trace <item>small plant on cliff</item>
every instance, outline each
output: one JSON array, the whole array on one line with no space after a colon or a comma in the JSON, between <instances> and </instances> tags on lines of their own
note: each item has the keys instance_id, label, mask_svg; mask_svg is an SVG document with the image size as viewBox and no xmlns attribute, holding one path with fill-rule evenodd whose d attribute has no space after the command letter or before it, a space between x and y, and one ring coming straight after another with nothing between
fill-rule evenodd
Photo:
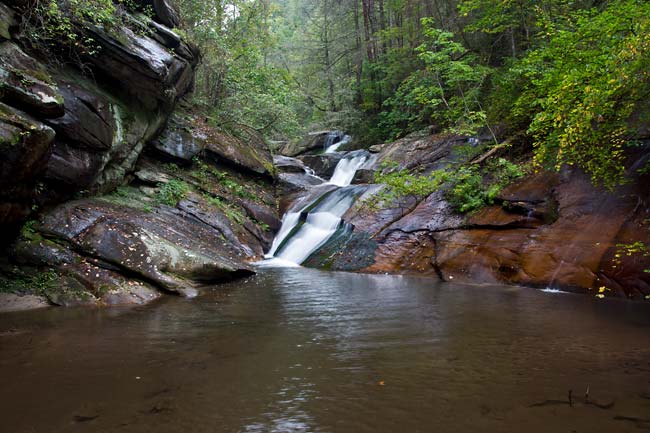
<instances>
[{"instance_id":1,"label":"small plant on cliff","mask_svg":"<svg viewBox=\"0 0 650 433\"><path fill-rule=\"evenodd\" d=\"M248 190L245 185L241 184L235 180L233 180L229 174L211 167L206 163L202 161L197 157L193 157L193 161L197 168L190 173L201 183L201 185L204 189L209 190L211 186L209 181L211 176L215 178L217 182L227 189L233 195L251 200L259 200L257 196Z\"/></svg>"},{"instance_id":2,"label":"small plant on cliff","mask_svg":"<svg viewBox=\"0 0 650 433\"><path fill-rule=\"evenodd\" d=\"M177 205L179 201L180 201L187 197L191 189L187 183L175 179L165 183L159 184L159 189L155 197L157 203L173 207Z\"/></svg>"},{"instance_id":3,"label":"small plant on cliff","mask_svg":"<svg viewBox=\"0 0 650 433\"><path fill-rule=\"evenodd\" d=\"M367 203L372 207L376 207L382 203L385 205L395 201L403 197L412 196L420 199L425 197L440 189L443 184L449 180L449 174L443 170L437 170L427 175L417 174L412 173L407 170L400 170L397 164L391 161L385 161L380 167L380 171L376 172L374 178L374 182L385 185L384 189L379 193L369 199Z\"/></svg>"},{"instance_id":4,"label":"small plant on cliff","mask_svg":"<svg viewBox=\"0 0 650 433\"><path fill-rule=\"evenodd\" d=\"M499 158L489 163L483 169L476 165L471 165L463 167L454 172L450 179L451 188L447 190L446 197L459 212L470 212L478 209L486 205L494 204L495 200L502 189L517 179L521 178L525 173L522 167L503 158Z\"/></svg>"},{"instance_id":5,"label":"small plant on cliff","mask_svg":"<svg viewBox=\"0 0 650 433\"><path fill-rule=\"evenodd\" d=\"M178 173L180 172L180 168L177 164L173 163L166 163L161 166L167 171L171 173Z\"/></svg>"},{"instance_id":6,"label":"small plant on cliff","mask_svg":"<svg viewBox=\"0 0 650 433\"><path fill-rule=\"evenodd\" d=\"M39 223L35 220L30 220L25 222L20 231L21 237L27 240L34 240L39 237L35 226Z\"/></svg>"},{"instance_id":7,"label":"small plant on cliff","mask_svg":"<svg viewBox=\"0 0 650 433\"><path fill-rule=\"evenodd\" d=\"M205 194L206 201L211 205L217 208L223 212L229 220L241 225L246 221L246 218L242 212L231 204L227 203L218 197L213 197Z\"/></svg>"},{"instance_id":8,"label":"small plant on cliff","mask_svg":"<svg viewBox=\"0 0 650 433\"><path fill-rule=\"evenodd\" d=\"M98 26L106 29L110 29L119 24L119 15L115 4L110 0L36 0L33 6L26 11L23 27L24 33L35 47L47 52L58 51L65 51L79 55L95 55L99 49L95 40L87 33L86 29L93 26Z\"/></svg>"}]
</instances>

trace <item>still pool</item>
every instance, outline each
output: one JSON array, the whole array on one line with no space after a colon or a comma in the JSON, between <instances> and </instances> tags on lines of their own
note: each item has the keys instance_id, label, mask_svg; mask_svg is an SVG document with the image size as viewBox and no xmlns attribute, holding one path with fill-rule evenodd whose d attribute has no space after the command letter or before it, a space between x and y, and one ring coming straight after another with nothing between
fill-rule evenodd
<instances>
[{"instance_id":1,"label":"still pool","mask_svg":"<svg viewBox=\"0 0 650 433\"><path fill-rule=\"evenodd\" d=\"M106 432L206 433L283 432L379 433L446 432L638 432L650 429L650 305L510 287L456 285L418 278L334 273L302 268L261 269L256 277L220 286L195 299L168 298L144 307L101 309L57 309L0 315L0 431L9 433Z\"/></svg>"}]
</instances>

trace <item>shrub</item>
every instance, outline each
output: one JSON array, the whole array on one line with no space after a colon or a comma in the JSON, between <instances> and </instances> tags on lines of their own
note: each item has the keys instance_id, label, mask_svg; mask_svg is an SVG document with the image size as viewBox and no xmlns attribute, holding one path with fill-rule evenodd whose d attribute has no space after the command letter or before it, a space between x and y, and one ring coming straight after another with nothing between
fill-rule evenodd
<instances>
[{"instance_id":1,"label":"shrub","mask_svg":"<svg viewBox=\"0 0 650 433\"><path fill-rule=\"evenodd\" d=\"M187 183L175 179L165 183L158 184L159 189L156 195L155 199L158 204L162 204L173 207L177 205L179 201L183 200L189 193L191 189Z\"/></svg>"},{"instance_id":2,"label":"shrub","mask_svg":"<svg viewBox=\"0 0 650 433\"><path fill-rule=\"evenodd\" d=\"M427 175L413 174L406 170L397 170L394 163L383 163L382 172L375 173L375 182L386 185L384 189L369 200L368 205L375 207L382 203L387 204L395 201L403 197L412 196L421 199L439 190L443 190L446 198L456 210L462 213L471 212L489 204L493 204L501 190L515 180L522 177L525 173L522 167L503 158L499 158L482 168L477 165L470 164L445 170L436 170Z\"/></svg>"}]
</instances>

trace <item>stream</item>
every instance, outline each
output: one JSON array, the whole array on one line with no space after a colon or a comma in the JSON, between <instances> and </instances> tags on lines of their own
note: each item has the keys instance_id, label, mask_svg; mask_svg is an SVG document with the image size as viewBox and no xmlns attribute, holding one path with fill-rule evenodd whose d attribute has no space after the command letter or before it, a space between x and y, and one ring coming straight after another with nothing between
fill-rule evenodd
<instances>
[{"instance_id":1,"label":"stream","mask_svg":"<svg viewBox=\"0 0 650 433\"><path fill-rule=\"evenodd\" d=\"M0 315L0 410L2 431L16 433L39 432L194 432L198 433L293 432L389 433L404 432L636 432L650 427L650 304L588 298L582 295L558 294L516 287L467 286L411 277L349 274L294 267L261 269L256 277L219 286L194 299L167 297L148 306L110 309L64 308ZM573 407L568 404L568 390L573 390ZM589 386L588 404L583 397Z\"/></svg>"}]
</instances>

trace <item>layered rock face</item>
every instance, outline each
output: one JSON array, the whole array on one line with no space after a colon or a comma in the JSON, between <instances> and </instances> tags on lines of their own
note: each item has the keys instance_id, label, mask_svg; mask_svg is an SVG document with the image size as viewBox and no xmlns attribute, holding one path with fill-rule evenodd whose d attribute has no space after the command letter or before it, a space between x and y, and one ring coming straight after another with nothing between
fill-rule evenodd
<instances>
[{"instance_id":1,"label":"layered rock face","mask_svg":"<svg viewBox=\"0 0 650 433\"><path fill-rule=\"evenodd\" d=\"M107 305L149 302L166 292L189 296L195 295L199 287L254 273L247 262L259 257L272 240L272 231L279 226L273 193L274 168L264 141L253 133L248 140L231 137L174 108L181 97L191 90L199 52L170 30L179 24L178 13L165 1L140 2L154 10L153 18L130 14L126 19L135 24L107 30L97 27L83 29L100 46L95 54L83 56L85 71L43 62L29 50L17 32L22 10L0 2L0 149L4 156L0 164L0 224L6 245L28 218L19 237L6 252L10 260L0 262L0 289L22 280L18 291L36 292L58 305L94 304Z\"/></svg>"},{"instance_id":2,"label":"layered rock face","mask_svg":"<svg viewBox=\"0 0 650 433\"><path fill-rule=\"evenodd\" d=\"M329 145L335 144L343 139L345 134L340 131L318 131L309 133L303 140L293 143L289 143L282 147L280 151L281 154L289 157L294 157L312 152L312 153L322 151Z\"/></svg>"},{"instance_id":3,"label":"layered rock face","mask_svg":"<svg viewBox=\"0 0 650 433\"><path fill-rule=\"evenodd\" d=\"M21 222L33 206L66 198L79 191L99 192L114 188L134 166L146 143L159 134L178 99L190 90L193 79L193 68L198 60L198 53L164 25L171 13L160 6L153 20L141 18L137 22L150 28L150 32L139 34L126 27L117 27L109 32L98 28L84 28L99 48L97 52L82 59L92 74L85 74L70 68L48 66L22 49L23 41L16 32L21 12L2 3L3 34L0 42L1 112L2 150L11 154L10 167L1 167L0 180L3 186L0 198L0 225L9 225Z\"/></svg>"},{"instance_id":4,"label":"layered rock face","mask_svg":"<svg viewBox=\"0 0 650 433\"><path fill-rule=\"evenodd\" d=\"M595 187L585 175L578 170L566 168L559 173L543 172L532 174L502 191L493 205L468 215L458 214L445 199L441 191L426 197L403 197L377 207L369 206L366 200L381 191L381 186L373 186L343 218L350 226L311 257L306 265L363 272L414 273L436 276L444 280L483 283L496 282L597 293L602 286L605 295L627 296L642 299L650 294L650 274L643 271L650 268L650 258L642 253L626 254L619 245L640 242L650 246L650 192L647 187L650 177L630 171L634 181L611 192ZM378 163L392 161L401 167L423 172L445 167L459 158L455 148L468 145L463 137L436 137L423 135L409 138L373 149L379 153ZM647 153L636 163L637 167L647 159Z\"/></svg>"}]
</instances>

